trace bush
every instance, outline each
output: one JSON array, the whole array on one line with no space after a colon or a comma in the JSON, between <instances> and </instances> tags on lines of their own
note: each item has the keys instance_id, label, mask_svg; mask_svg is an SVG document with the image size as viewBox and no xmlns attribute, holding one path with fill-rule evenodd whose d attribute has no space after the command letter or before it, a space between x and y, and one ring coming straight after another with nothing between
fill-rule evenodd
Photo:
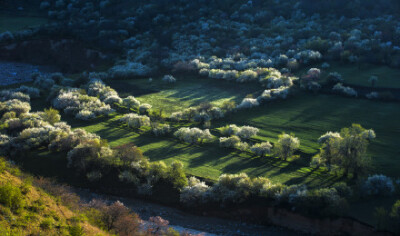
<instances>
[{"instance_id":1,"label":"bush","mask_svg":"<svg viewBox=\"0 0 400 236\"><path fill-rule=\"evenodd\" d=\"M240 128L234 124L232 124L221 128L220 129L221 134L225 136L230 136L235 134L240 131Z\"/></svg>"},{"instance_id":2,"label":"bush","mask_svg":"<svg viewBox=\"0 0 400 236\"><path fill-rule=\"evenodd\" d=\"M130 111L131 108L138 108L140 106L140 102L135 98L133 96L129 96L125 98L122 101L123 106L127 107Z\"/></svg>"},{"instance_id":3,"label":"bush","mask_svg":"<svg viewBox=\"0 0 400 236\"><path fill-rule=\"evenodd\" d=\"M279 135L279 139L278 140L275 144L274 149L275 153L284 160L287 160L288 157L292 156L294 151L298 149L300 145L300 143L299 139L291 135L283 133L284 134Z\"/></svg>"},{"instance_id":4,"label":"bush","mask_svg":"<svg viewBox=\"0 0 400 236\"><path fill-rule=\"evenodd\" d=\"M268 142L264 142L262 143L255 144L250 148L251 152L252 152L259 156L264 156L271 153L271 151L272 145Z\"/></svg>"},{"instance_id":5,"label":"bush","mask_svg":"<svg viewBox=\"0 0 400 236\"><path fill-rule=\"evenodd\" d=\"M340 94L352 97L357 97L358 95L358 94L354 89L350 87L346 87L344 86L340 83L339 83L335 85L332 90L335 92L339 93Z\"/></svg>"},{"instance_id":6,"label":"bush","mask_svg":"<svg viewBox=\"0 0 400 236\"><path fill-rule=\"evenodd\" d=\"M205 202L206 201L205 197L205 193L209 190L210 187L208 185L194 177L190 177L188 182L188 186L183 188L180 194L180 203L181 201L184 205L191 206L196 206L201 204Z\"/></svg>"},{"instance_id":7,"label":"bush","mask_svg":"<svg viewBox=\"0 0 400 236\"><path fill-rule=\"evenodd\" d=\"M389 196L393 194L395 190L395 188L392 179L386 176L382 175L374 175L367 178L362 187L363 192L365 195L384 196Z\"/></svg>"},{"instance_id":8,"label":"bush","mask_svg":"<svg viewBox=\"0 0 400 236\"><path fill-rule=\"evenodd\" d=\"M176 78L175 78L171 75L165 75L162 79L163 82L170 83L176 83Z\"/></svg>"},{"instance_id":9,"label":"bush","mask_svg":"<svg viewBox=\"0 0 400 236\"><path fill-rule=\"evenodd\" d=\"M252 137L256 136L259 131L259 129L254 127L248 126L242 126L238 132L235 134L241 138L246 139L248 139Z\"/></svg>"},{"instance_id":10,"label":"bush","mask_svg":"<svg viewBox=\"0 0 400 236\"><path fill-rule=\"evenodd\" d=\"M122 79L130 79L140 76L138 77L148 76L150 75L152 71L150 67L147 66L140 63L134 62L125 62L127 63L121 65L117 65L111 68L108 72L110 76L111 79L117 79L115 80Z\"/></svg>"},{"instance_id":11,"label":"bush","mask_svg":"<svg viewBox=\"0 0 400 236\"><path fill-rule=\"evenodd\" d=\"M219 141L221 147L231 148L235 148L240 142L241 141L239 137L235 136L230 136L232 137L226 137L228 138L222 137L220 138Z\"/></svg>"},{"instance_id":12,"label":"bush","mask_svg":"<svg viewBox=\"0 0 400 236\"><path fill-rule=\"evenodd\" d=\"M185 127L180 129L174 133L174 136L182 141L193 144L197 143L201 143L205 141L210 141L212 138L212 136L209 130L208 129L204 130L202 130L198 128L187 128Z\"/></svg>"},{"instance_id":13,"label":"bush","mask_svg":"<svg viewBox=\"0 0 400 236\"><path fill-rule=\"evenodd\" d=\"M244 98L241 103L237 106L237 109L247 109L258 106L260 105L257 99L249 98Z\"/></svg>"},{"instance_id":14,"label":"bush","mask_svg":"<svg viewBox=\"0 0 400 236\"><path fill-rule=\"evenodd\" d=\"M18 212L24 207L25 203L23 195L19 187L13 185L9 182L7 182L7 183L1 186L0 187L0 203L9 208L14 212Z\"/></svg>"},{"instance_id":15,"label":"bush","mask_svg":"<svg viewBox=\"0 0 400 236\"><path fill-rule=\"evenodd\" d=\"M139 128L143 127L144 126L150 126L150 119L148 116L135 114L136 113L131 113L123 116L120 120L122 122L126 123L128 127Z\"/></svg>"}]
</instances>

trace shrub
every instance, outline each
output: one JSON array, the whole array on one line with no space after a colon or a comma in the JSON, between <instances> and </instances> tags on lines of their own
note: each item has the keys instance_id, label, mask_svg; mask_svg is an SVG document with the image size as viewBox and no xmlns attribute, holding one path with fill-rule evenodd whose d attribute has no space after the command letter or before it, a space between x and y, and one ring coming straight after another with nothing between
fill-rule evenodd
<instances>
[{"instance_id":1,"label":"shrub","mask_svg":"<svg viewBox=\"0 0 400 236\"><path fill-rule=\"evenodd\" d=\"M221 128L220 129L221 134L225 136L230 136L235 134L240 131L240 128L234 124L232 124Z\"/></svg>"},{"instance_id":2,"label":"shrub","mask_svg":"<svg viewBox=\"0 0 400 236\"><path fill-rule=\"evenodd\" d=\"M58 110L51 108L47 109L44 109L43 120L53 125L56 123L60 121L61 117Z\"/></svg>"},{"instance_id":3,"label":"shrub","mask_svg":"<svg viewBox=\"0 0 400 236\"><path fill-rule=\"evenodd\" d=\"M6 101L14 99L19 100L23 102L29 102L30 100L30 96L21 92L14 91L10 90L3 90L1 91L0 92L0 101Z\"/></svg>"},{"instance_id":4,"label":"shrub","mask_svg":"<svg viewBox=\"0 0 400 236\"><path fill-rule=\"evenodd\" d=\"M11 100L5 101L4 103L0 103L0 112L14 112L18 118L19 115L27 113L31 110L31 107L29 103L20 101L21 100L13 99Z\"/></svg>"},{"instance_id":5,"label":"shrub","mask_svg":"<svg viewBox=\"0 0 400 236\"><path fill-rule=\"evenodd\" d=\"M9 182L0 187L0 203L9 208L14 212L18 212L24 207L25 203L23 195L19 187L13 185Z\"/></svg>"},{"instance_id":6,"label":"shrub","mask_svg":"<svg viewBox=\"0 0 400 236\"><path fill-rule=\"evenodd\" d=\"M288 157L292 156L294 151L298 149L300 145L300 143L299 139L291 135L283 133L284 134L279 135L279 138L274 147L274 152L280 157L284 160L287 160Z\"/></svg>"},{"instance_id":7,"label":"shrub","mask_svg":"<svg viewBox=\"0 0 400 236\"><path fill-rule=\"evenodd\" d=\"M125 98L122 101L123 106L125 106L130 110L132 108L138 108L140 106L140 102L135 98L133 96L129 96Z\"/></svg>"},{"instance_id":8,"label":"shrub","mask_svg":"<svg viewBox=\"0 0 400 236\"><path fill-rule=\"evenodd\" d=\"M180 190L184 187L188 185L188 181L183 167L185 166L180 162L178 161L174 161L168 169L167 176L168 179L172 184L174 188Z\"/></svg>"},{"instance_id":9,"label":"shrub","mask_svg":"<svg viewBox=\"0 0 400 236\"><path fill-rule=\"evenodd\" d=\"M148 116L135 114L136 113L131 113L123 116L120 120L122 122L126 123L128 127L139 128L143 127L144 126L150 126L150 119Z\"/></svg>"},{"instance_id":10,"label":"shrub","mask_svg":"<svg viewBox=\"0 0 400 236\"><path fill-rule=\"evenodd\" d=\"M150 67L147 66L140 63L134 62L125 62L127 63L121 65L117 65L111 68L108 72L110 76L111 79L130 79L139 76L141 77L150 75L152 71Z\"/></svg>"},{"instance_id":11,"label":"shrub","mask_svg":"<svg viewBox=\"0 0 400 236\"><path fill-rule=\"evenodd\" d=\"M202 130L198 128L180 128L179 130L174 133L174 136L182 141L189 143L201 143L204 141L210 141L212 138L212 136L208 129L204 130Z\"/></svg>"},{"instance_id":12,"label":"shrub","mask_svg":"<svg viewBox=\"0 0 400 236\"><path fill-rule=\"evenodd\" d=\"M139 112L142 114L148 114L150 109L153 107L149 104L144 103L146 104L141 104L139 107Z\"/></svg>"},{"instance_id":13,"label":"shrub","mask_svg":"<svg viewBox=\"0 0 400 236\"><path fill-rule=\"evenodd\" d=\"M219 140L220 146L222 147L231 148L235 148L240 142L241 141L239 137L235 136L230 136L232 137L221 137Z\"/></svg>"},{"instance_id":14,"label":"shrub","mask_svg":"<svg viewBox=\"0 0 400 236\"><path fill-rule=\"evenodd\" d=\"M362 187L363 193L366 195L374 195L376 196L381 195L385 196L387 195L391 195L394 193L395 189L392 179L386 176L382 175L374 175L367 178Z\"/></svg>"},{"instance_id":15,"label":"shrub","mask_svg":"<svg viewBox=\"0 0 400 236\"><path fill-rule=\"evenodd\" d=\"M154 135L158 136L162 136L166 135L171 132L171 130L170 125L166 124L160 124L162 125L158 125L153 127L153 131Z\"/></svg>"},{"instance_id":16,"label":"shrub","mask_svg":"<svg viewBox=\"0 0 400 236\"><path fill-rule=\"evenodd\" d=\"M340 83L339 83L335 85L332 90L335 92L348 96L353 97L357 97L358 95L358 94L354 89L350 87L346 87L344 86Z\"/></svg>"},{"instance_id":17,"label":"shrub","mask_svg":"<svg viewBox=\"0 0 400 236\"><path fill-rule=\"evenodd\" d=\"M264 91L257 99L260 102L273 100L278 99L286 99L289 94L290 88L291 87L286 87L285 86L275 89L269 89Z\"/></svg>"},{"instance_id":18,"label":"shrub","mask_svg":"<svg viewBox=\"0 0 400 236\"><path fill-rule=\"evenodd\" d=\"M180 202L187 206L197 206L206 201L205 197L205 193L211 188L208 185L194 177L190 177L188 181L188 186L184 187L181 192L180 195Z\"/></svg>"},{"instance_id":19,"label":"shrub","mask_svg":"<svg viewBox=\"0 0 400 236\"><path fill-rule=\"evenodd\" d=\"M258 78L258 74L255 71L251 70L246 70L240 73L239 74L239 78L238 76L237 81L242 83L245 82L254 81Z\"/></svg>"},{"instance_id":20,"label":"shrub","mask_svg":"<svg viewBox=\"0 0 400 236\"><path fill-rule=\"evenodd\" d=\"M32 87L28 87L28 86L23 85L13 91L20 92L27 94L32 98L36 98L40 97L40 90L36 88Z\"/></svg>"},{"instance_id":21,"label":"shrub","mask_svg":"<svg viewBox=\"0 0 400 236\"><path fill-rule=\"evenodd\" d=\"M110 96L104 99L104 103L107 104L111 105L114 104L120 104L122 103L122 99L118 96L117 95L114 95Z\"/></svg>"},{"instance_id":22,"label":"shrub","mask_svg":"<svg viewBox=\"0 0 400 236\"><path fill-rule=\"evenodd\" d=\"M238 132L235 134L241 138L246 139L248 139L252 137L256 136L259 131L259 129L254 127L248 126L242 126Z\"/></svg>"},{"instance_id":23,"label":"shrub","mask_svg":"<svg viewBox=\"0 0 400 236\"><path fill-rule=\"evenodd\" d=\"M271 151L272 145L268 142L264 142L262 143L255 144L250 148L251 152L252 152L259 156L264 156L271 153Z\"/></svg>"},{"instance_id":24,"label":"shrub","mask_svg":"<svg viewBox=\"0 0 400 236\"><path fill-rule=\"evenodd\" d=\"M249 98L244 98L241 103L237 106L237 109L247 109L258 106L260 105L257 99Z\"/></svg>"},{"instance_id":25,"label":"shrub","mask_svg":"<svg viewBox=\"0 0 400 236\"><path fill-rule=\"evenodd\" d=\"M92 111L88 110L80 110L75 116L75 118L82 120L87 120L94 119L96 116Z\"/></svg>"},{"instance_id":26,"label":"shrub","mask_svg":"<svg viewBox=\"0 0 400 236\"><path fill-rule=\"evenodd\" d=\"M171 75L165 75L162 79L163 82L170 83L176 83L176 78L175 78Z\"/></svg>"}]
</instances>

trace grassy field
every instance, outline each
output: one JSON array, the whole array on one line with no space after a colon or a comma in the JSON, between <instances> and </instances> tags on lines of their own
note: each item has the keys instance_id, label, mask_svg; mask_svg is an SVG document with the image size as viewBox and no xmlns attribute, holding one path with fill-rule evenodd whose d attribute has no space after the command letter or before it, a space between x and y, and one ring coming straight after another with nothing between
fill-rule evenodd
<instances>
[{"instance_id":1,"label":"grassy field","mask_svg":"<svg viewBox=\"0 0 400 236\"><path fill-rule=\"evenodd\" d=\"M377 171L392 176L400 177L397 167L400 160L398 158L400 152L397 147L400 142L400 124L396 121L400 115L400 104L348 98L330 95L322 95L302 94L289 99L285 101L280 101L256 108L239 112L229 117L225 120L214 124L215 126L222 125L225 121L239 125L249 125L257 127L261 129L260 134L264 139L274 142L279 134L283 132L294 133L301 141L301 151L310 154L317 152L319 147L316 141L318 137L328 131L339 131L341 128L350 126L353 123L358 123L365 127L374 129L377 133L377 137L371 144L369 153L372 157Z\"/></svg>"},{"instance_id":2,"label":"grassy field","mask_svg":"<svg viewBox=\"0 0 400 236\"><path fill-rule=\"evenodd\" d=\"M218 105L227 100L234 100L239 103L247 94L263 91L261 87L258 83L241 84L233 82L189 76L179 76L175 84L167 84L160 79L162 78L154 78L151 84L147 79L143 79L116 81L107 81L110 86L118 91L121 97L132 95L138 98L143 103L150 103L154 108L161 109L168 114L172 112L179 111L185 108L198 105L203 102L208 101L216 105Z\"/></svg>"},{"instance_id":3,"label":"grassy field","mask_svg":"<svg viewBox=\"0 0 400 236\"><path fill-rule=\"evenodd\" d=\"M378 77L378 81L375 85L375 87L388 88L400 88L400 70L386 66L382 65L378 65L362 64L360 66L349 64L336 63L332 63L332 66L325 71L329 72L337 72L342 74L345 83L364 86L371 86L371 83L367 80L369 80L370 76L374 75Z\"/></svg>"},{"instance_id":4,"label":"grassy field","mask_svg":"<svg viewBox=\"0 0 400 236\"><path fill-rule=\"evenodd\" d=\"M33 27L39 26L48 22L49 21L45 18L37 17L29 17L11 16L4 15L0 16L0 33L7 31L13 32Z\"/></svg>"},{"instance_id":5,"label":"grassy field","mask_svg":"<svg viewBox=\"0 0 400 236\"><path fill-rule=\"evenodd\" d=\"M318 151L319 146L316 141L320 135L328 131L336 131L353 123L359 123L367 128L373 128L377 134L377 139L371 143L369 155L371 155L377 172L393 176L400 177L396 167L398 163L399 150L396 148L399 142L400 125L393 121L394 117L400 117L400 104L394 103L372 102L367 100L343 98L339 96L302 94L284 101L273 103L253 109L241 111L233 114L223 120L212 123L215 128L231 123L239 125L250 125L260 128L260 136L256 139L263 140L276 141L277 135L283 132L294 133L301 141L301 152L302 158L289 163L267 158L257 158L245 153L239 153L221 148L215 143L202 146L183 144L172 138L155 137L151 134L143 132L137 132L121 127L115 116L109 120L95 121L90 123L73 120L69 121L75 127L81 127L91 132L95 132L109 141L113 147L128 142L132 142L139 146L152 161L162 160L170 164L174 160L181 160L185 165L189 174L215 179L222 173L232 173L245 172L253 176L267 176L276 181L287 183L307 183L313 181L313 176L307 177L313 171L307 167L311 156Z\"/></svg>"},{"instance_id":6,"label":"grassy field","mask_svg":"<svg viewBox=\"0 0 400 236\"><path fill-rule=\"evenodd\" d=\"M136 131L125 128L117 121L120 116L116 116L108 120L106 119L99 122L94 122L90 123L75 121L71 124L75 127L80 127L95 133L108 140L111 146L117 146L125 143L132 142L141 148L146 156L147 156L153 161L164 161L168 164L176 160L182 161L185 165L188 174L199 176L215 180L223 173L234 173L245 172L252 176L269 176L273 181L288 184L306 183L311 186L329 185L338 180L337 177L331 176L321 171L308 168L309 156L302 159L296 159L289 162L285 162L275 158L263 158L255 157L251 154L237 152L219 147L217 142L200 145L193 145L182 143L171 137L156 137L150 133L143 131Z\"/></svg>"}]
</instances>

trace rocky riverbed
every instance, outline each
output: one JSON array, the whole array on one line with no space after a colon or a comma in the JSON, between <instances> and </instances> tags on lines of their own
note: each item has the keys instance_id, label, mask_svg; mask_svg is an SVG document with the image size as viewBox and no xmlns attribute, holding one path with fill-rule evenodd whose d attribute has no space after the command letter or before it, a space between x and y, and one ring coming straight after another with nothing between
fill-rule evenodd
<instances>
[{"instance_id":1,"label":"rocky riverbed","mask_svg":"<svg viewBox=\"0 0 400 236\"><path fill-rule=\"evenodd\" d=\"M200 234L205 236L224 235L229 235L231 236L236 235L240 236L265 235L277 236L284 235L299 235L298 233L274 226L264 226L229 220L212 217L207 217L189 214L177 209L141 200L135 199L118 197L109 195L95 194L87 190L78 190L77 192L83 201L89 201L94 198L112 202L115 201L119 201L132 210L140 215L143 220L147 220L149 217L156 216L160 216L170 222L170 226L179 231L194 234Z\"/></svg>"}]
</instances>

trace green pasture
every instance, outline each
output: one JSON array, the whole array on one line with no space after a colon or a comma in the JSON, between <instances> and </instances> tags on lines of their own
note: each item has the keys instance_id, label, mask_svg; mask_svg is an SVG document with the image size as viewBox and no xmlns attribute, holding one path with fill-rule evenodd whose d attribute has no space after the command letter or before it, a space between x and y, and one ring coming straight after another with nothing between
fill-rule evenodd
<instances>
[{"instance_id":1,"label":"green pasture","mask_svg":"<svg viewBox=\"0 0 400 236\"><path fill-rule=\"evenodd\" d=\"M332 66L325 71L328 72L336 72L340 73L343 77L345 83L350 84L370 87L371 83L369 82L369 78L374 75L378 77L378 81L376 82L375 87L384 88L400 88L400 69L396 69L385 65L379 65L363 64L357 65L353 64L333 63L332 62Z\"/></svg>"},{"instance_id":2,"label":"green pasture","mask_svg":"<svg viewBox=\"0 0 400 236\"><path fill-rule=\"evenodd\" d=\"M179 76L176 83L172 84L168 84L162 81L161 78L154 78L152 82L146 79L107 81L110 86L118 91L121 97L125 97L131 95L135 96L140 102L152 104L153 108L161 109L167 114L184 109L189 107L198 105L203 102L210 102L215 105L219 105L225 101L229 100L233 100L239 103L247 95L253 93L259 93L262 91L262 87L257 83L252 83L242 84L234 82L189 76Z\"/></svg>"}]
</instances>

